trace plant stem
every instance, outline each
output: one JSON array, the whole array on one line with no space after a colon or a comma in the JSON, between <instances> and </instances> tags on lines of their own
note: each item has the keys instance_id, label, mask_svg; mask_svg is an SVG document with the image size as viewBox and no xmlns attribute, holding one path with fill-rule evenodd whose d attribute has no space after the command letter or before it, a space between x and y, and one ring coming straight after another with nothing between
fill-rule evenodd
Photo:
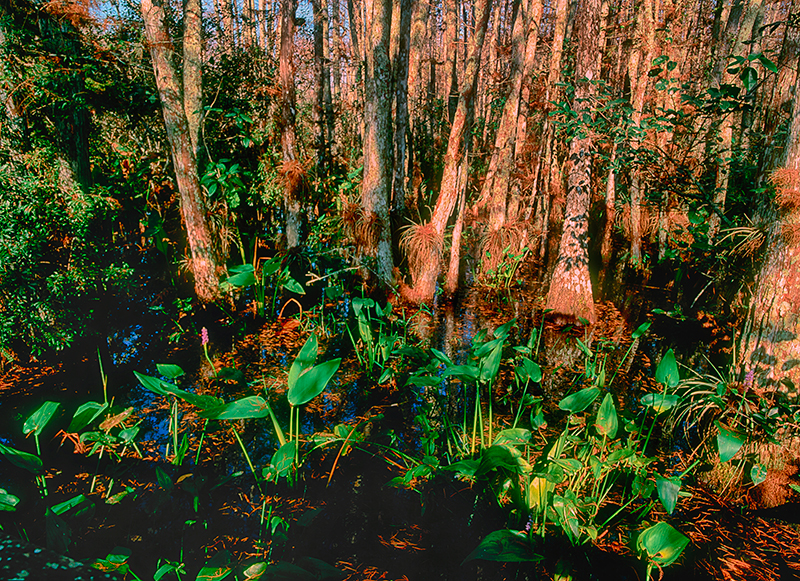
<instances>
[{"instance_id":1,"label":"plant stem","mask_svg":"<svg viewBox=\"0 0 800 581\"><path fill-rule=\"evenodd\" d=\"M261 489L261 485L260 480L257 475L248 453L235 427L231 423L231 430L232 430L250 468L260 492L261 492L263 496L263 490Z\"/></svg>"}]
</instances>

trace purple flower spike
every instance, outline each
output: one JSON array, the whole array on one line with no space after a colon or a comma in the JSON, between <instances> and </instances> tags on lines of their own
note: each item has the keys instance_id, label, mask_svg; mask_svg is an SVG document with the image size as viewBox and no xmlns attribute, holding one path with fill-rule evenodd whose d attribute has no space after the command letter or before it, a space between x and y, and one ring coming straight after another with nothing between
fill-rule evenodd
<instances>
[{"instance_id":1,"label":"purple flower spike","mask_svg":"<svg viewBox=\"0 0 800 581\"><path fill-rule=\"evenodd\" d=\"M755 369L753 368L748 371L745 376L744 380L744 384L747 388L752 386L755 374Z\"/></svg>"},{"instance_id":2,"label":"purple flower spike","mask_svg":"<svg viewBox=\"0 0 800 581\"><path fill-rule=\"evenodd\" d=\"M201 330L201 342L203 346L207 345L209 341L208 331L204 326Z\"/></svg>"}]
</instances>

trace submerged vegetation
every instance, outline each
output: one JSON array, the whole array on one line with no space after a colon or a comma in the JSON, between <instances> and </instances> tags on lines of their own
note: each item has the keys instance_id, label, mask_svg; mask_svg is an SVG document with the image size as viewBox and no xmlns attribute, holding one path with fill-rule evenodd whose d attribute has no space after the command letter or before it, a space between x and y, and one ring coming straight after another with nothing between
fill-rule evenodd
<instances>
[{"instance_id":1,"label":"submerged vegetation","mask_svg":"<svg viewBox=\"0 0 800 581\"><path fill-rule=\"evenodd\" d=\"M146 0L130 3L17 1L0 3L0 537L17 547L42 546L113 577L127 579L353 579L783 579L800 572L798 420L800 127L797 7L794 3L498 0L253 3ZM37 578L22 561L9 575Z\"/></svg>"}]
</instances>

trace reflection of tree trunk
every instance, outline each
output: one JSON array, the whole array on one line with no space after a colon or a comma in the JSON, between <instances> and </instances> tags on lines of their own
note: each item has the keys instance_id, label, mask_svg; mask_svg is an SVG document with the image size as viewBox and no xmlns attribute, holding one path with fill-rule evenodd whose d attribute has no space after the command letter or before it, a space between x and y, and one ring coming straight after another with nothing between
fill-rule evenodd
<instances>
[{"instance_id":1,"label":"reflection of tree trunk","mask_svg":"<svg viewBox=\"0 0 800 581\"><path fill-rule=\"evenodd\" d=\"M282 173L284 184L284 200L286 215L286 230L287 248L300 246L301 212L301 205L297 195L302 176L302 169L297 159L296 146L295 112L296 104L293 57L295 25L295 15L297 8L297 0L281 0L281 34L279 68L281 91L281 144L283 164Z\"/></svg>"},{"instance_id":2,"label":"reflection of tree trunk","mask_svg":"<svg viewBox=\"0 0 800 581\"><path fill-rule=\"evenodd\" d=\"M366 57L364 118L365 122L364 151L364 170L362 182L363 231L367 242L367 250L375 255L377 262L377 274L381 281L388 285L393 283L393 263L389 214L389 203L392 181L392 147L391 98L387 98L391 93L391 67L389 55L392 9L392 0L374 0L365 13L366 35L365 41L370 41Z\"/></svg>"},{"instance_id":3,"label":"reflection of tree trunk","mask_svg":"<svg viewBox=\"0 0 800 581\"><path fill-rule=\"evenodd\" d=\"M166 30L164 8L158 1L142 0L141 8L145 26L145 34L149 47L157 84L179 192L181 197L181 207L191 254L191 265L195 280L195 287L199 300L211 301L219 297L219 277L221 273L221 261L217 255L199 181L196 160L192 144L178 77L171 61L171 56L174 52L171 40Z\"/></svg>"},{"instance_id":4,"label":"reflection of tree trunk","mask_svg":"<svg viewBox=\"0 0 800 581\"><path fill-rule=\"evenodd\" d=\"M588 214L591 195L591 187L593 144L591 135L574 137L569 146L569 158L570 164L565 215L558 256L547 297L546 308L553 310L552 314L558 321L578 323L582 318L594 324L595 316L592 287L588 265ZM576 20L575 40L577 44L576 55L576 84L573 107L578 118L592 114L590 101L594 88L589 81L598 77L599 62L595 57L595 44L598 32L599 0L579 0L578 12L582 17Z\"/></svg>"},{"instance_id":5,"label":"reflection of tree trunk","mask_svg":"<svg viewBox=\"0 0 800 581\"><path fill-rule=\"evenodd\" d=\"M445 230L458 200L459 190L459 175L465 150L466 139L474 101L482 48L487 26L491 0L478 0L476 7L476 27L469 43L469 51L460 94L448 141L440 192L430 223L433 233L433 242L429 258L412 266L413 287L410 298L419 302L427 302L433 298L437 279L441 269L439 258L442 248Z\"/></svg>"}]
</instances>

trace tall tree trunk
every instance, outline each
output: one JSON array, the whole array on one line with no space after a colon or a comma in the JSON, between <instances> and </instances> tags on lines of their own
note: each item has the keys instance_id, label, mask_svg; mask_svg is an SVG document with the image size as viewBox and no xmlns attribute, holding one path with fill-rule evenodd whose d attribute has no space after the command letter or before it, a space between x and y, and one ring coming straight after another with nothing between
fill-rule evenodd
<instances>
[{"instance_id":1,"label":"tall tree trunk","mask_svg":"<svg viewBox=\"0 0 800 581\"><path fill-rule=\"evenodd\" d=\"M185 0L184 11L183 56L183 88L184 110L186 115L191 143L195 157L198 161L201 120L203 115L202 104L202 8L200 0Z\"/></svg>"},{"instance_id":2,"label":"tall tree trunk","mask_svg":"<svg viewBox=\"0 0 800 581\"><path fill-rule=\"evenodd\" d=\"M628 73L631 89L631 106L632 110L631 121L636 131L641 126L645 97L649 79L647 74L651 67L655 49L655 18L653 0L646 0L638 7L636 34L634 41L636 45L631 52L628 64ZM642 266L642 211L644 196L644 188L643 179L635 164L631 172L630 191L631 200L630 207L631 254L631 262L637 267ZM641 138L633 138L632 148L637 151L641 143Z\"/></svg>"},{"instance_id":3,"label":"tall tree trunk","mask_svg":"<svg viewBox=\"0 0 800 581\"><path fill-rule=\"evenodd\" d=\"M394 172L393 181L392 211L396 218L405 210L407 147L407 143L409 131L409 109L408 105L409 91L408 75L409 71L411 19L412 4L411 0L399 0L400 8L400 21L398 29L398 53L393 66L395 87L395 119L394 142Z\"/></svg>"},{"instance_id":4,"label":"tall tree trunk","mask_svg":"<svg viewBox=\"0 0 800 581\"><path fill-rule=\"evenodd\" d=\"M419 228L426 231L427 251L410 260L413 282L413 286L409 298L418 302L428 302L433 298L437 279L441 270L440 258L443 247L444 233L457 202L459 194L459 175L465 151L465 146L474 99L483 46L490 10L491 0L476 0L476 24L474 33L469 42L468 53L462 85L445 155L443 175L439 194L430 223Z\"/></svg>"},{"instance_id":5,"label":"tall tree trunk","mask_svg":"<svg viewBox=\"0 0 800 581\"><path fill-rule=\"evenodd\" d=\"M389 208L392 180L392 166L393 150L391 114L391 82L391 67L389 53L392 11L392 0L373 0L365 13L366 34L370 47L366 56L364 117L365 121L364 156L364 170L361 191L366 250L374 255L377 261L377 273L380 280L389 286L394 283Z\"/></svg>"},{"instance_id":6,"label":"tall tree trunk","mask_svg":"<svg viewBox=\"0 0 800 581\"><path fill-rule=\"evenodd\" d=\"M457 68L458 38L458 0L449 0L444 2L445 17L444 48L445 59L443 72L444 76L443 83L443 101L447 105L448 119L452 124L459 97L458 89Z\"/></svg>"},{"instance_id":7,"label":"tall tree trunk","mask_svg":"<svg viewBox=\"0 0 800 581\"><path fill-rule=\"evenodd\" d=\"M279 69L281 92L281 124L282 176L284 184L284 201L286 216L286 240L288 249L300 246L301 222L301 204L298 197L302 176L302 167L297 158L296 131L295 124L296 110L295 69L293 60L295 25L295 16L297 9L297 0L281 0L281 31Z\"/></svg>"},{"instance_id":8,"label":"tall tree trunk","mask_svg":"<svg viewBox=\"0 0 800 581\"><path fill-rule=\"evenodd\" d=\"M552 310L551 315L559 322L579 323L583 319L591 324L596 322L592 286L588 265L588 214L591 197L593 144L591 133L586 134L574 136L569 145L569 159L570 163L565 216L557 260L547 295L546 308ZM574 40L576 44L576 76L573 108L578 120L592 114L591 99L594 90L591 81L599 77L599 63L595 56L595 45L598 34L600 0L579 0L578 13L582 16L577 19Z\"/></svg>"},{"instance_id":9,"label":"tall tree trunk","mask_svg":"<svg viewBox=\"0 0 800 581\"><path fill-rule=\"evenodd\" d=\"M776 188L777 211L771 213L772 222L768 233L767 254L758 277L742 339L742 372L746 372L744 379L745 388L753 387L787 393L794 400L798 399L800 384L800 366L797 361L800 345L800 80L795 85L794 106L783 156L778 163L783 166L772 174L772 180Z\"/></svg>"},{"instance_id":10,"label":"tall tree trunk","mask_svg":"<svg viewBox=\"0 0 800 581\"><path fill-rule=\"evenodd\" d=\"M328 67L325 58L327 11L322 0L312 0L313 22L315 93L315 97L312 107L312 116L314 127L314 146L316 153L317 174L321 176L325 175L327 155L325 86L327 80L329 89Z\"/></svg>"},{"instance_id":11,"label":"tall tree trunk","mask_svg":"<svg viewBox=\"0 0 800 581\"><path fill-rule=\"evenodd\" d=\"M233 0L220 0L220 5L222 13L223 37L223 44L228 55L232 55L235 47L236 42L234 18L233 13Z\"/></svg>"},{"instance_id":12,"label":"tall tree trunk","mask_svg":"<svg viewBox=\"0 0 800 581\"><path fill-rule=\"evenodd\" d=\"M178 188L181 200L181 208L191 255L191 269L195 279L195 288L199 299L207 303L220 297L219 280L223 266L216 252L216 247L209 224L204 197L200 186L195 155L191 140L179 79L171 59L174 51L170 37L166 29L164 8L159 0L142 0L141 7L145 28L145 34L149 47L161 103Z\"/></svg>"},{"instance_id":13,"label":"tall tree trunk","mask_svg":"<svg viewBox=\"0 0 800 581\"><path fill-rule=\"evenodd\" d=\"M719 55L715 71L715 81L718 86L727 83L734 83L733 76L725 70L731 56L744 56L751 51L745 43L752 39L753 27L761 7L762 0L746 0L742 2L736 2L730 14L726 29L726 41ZM713 242L720 228L721 214L724 210L730 178L734 139L734 126L741 121L741 115L730 112L724 113L719 121L718 140L716 151L718 161L717 172L713 202L714 206L708 221L708 242Z\"/></svg>"}]
</instances>

